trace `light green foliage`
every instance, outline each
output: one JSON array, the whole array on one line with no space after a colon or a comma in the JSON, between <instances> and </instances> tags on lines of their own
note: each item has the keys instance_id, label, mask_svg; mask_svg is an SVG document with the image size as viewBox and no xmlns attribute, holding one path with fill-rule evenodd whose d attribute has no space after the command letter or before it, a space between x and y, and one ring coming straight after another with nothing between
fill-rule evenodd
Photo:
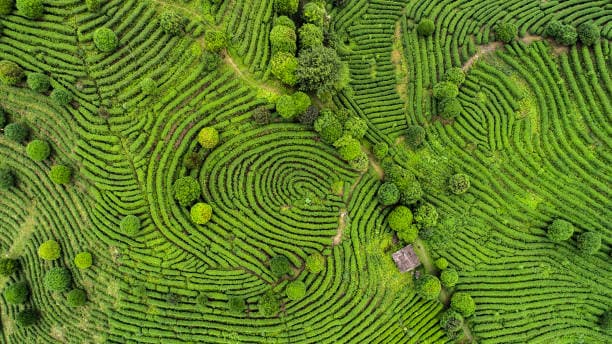
<instances>
[{"instance_id":1,"label":"light green foliage","mask_svg":"<svg viewBox=\"0 0 612 344\"><path fill-rule=\"evenodd\" d=\"M212 208L209 204L200 202L192 206L190 210L190 216L193 222L200 225L205 224L211 219L212 215Z\"/></svg>"},{"instance_id":2,"label":"light green foliage","mask_svg":"<svg viewBox=\"0 0 612 344\"><path fill-rule=\"evenodd\" d=\"M54 240L48 240L40 245L38 249L38 254L40 258L50 261L58 259L60 256L60 247L58 243Z\"/></svg>"},{"instance_id":3,"label":"light green foliage","mask_svg":"<svg viewBox=\"0 0 612 344\"><path fill-rule=\"evenodd\" d=\"M102 0L85 0L86 5L89 11L92 12L97 12L100 8L100 1Z\"/></svg>"},{"instance_id":4,"label":"light green foliage","mask_svg":"<svg viewBox=\"0 0 612 344\"><path fill-rule=\"evenodd\" d=\"M368 128L367 124L364 120L360 118L355 116L351 116L344 124L344 129L346 133L350 135L354 138L359 139L363 138Z\"/></svg>"},{"instance_id":5,"label":"light green foliage","mask_svg":"<svg viewBox=\"0 0 612 344\"><path fill-rule=\"evenodd\" d=\"M302 299L305 296L306 292L306 286L304 282L300 281L294 281L290 283L286 287L285 291L286 295L289 299L294 301Z\"/></svg>"},{"instance_id":6,"label":"light green foliage","mask_svg":"<svg viewBox=\"0 0 612 344\"><path fill-rule=\"evenodd\" d=\"M315 121L314 125L314 129L320 134L322 139L326 142L331 143L335 142L342 137L343 133L343 129L342 125L338 119L334 115L330 110L321 110L319 117Z\"/></svg>"},{"instance_id":7,"label":"light green foliage","mask_svg":"<svg viewBox=\"0 0 612 344\"><path fill-rule=\"evenodd\" d=\"M296 26L293 20L286 16L280 16L274 19L274 26L278 26L280 25L288 27L294 30L296 29Z\"/></svg>"},{"instance_id":8,"label":"light green foliage","mask_svg":"<svg viewBox=\"0 0 612 344\"><path fill-rule=\"evenodd\" d=\"M23 71L19 65L12 61L6 60L2 60L0 63L0 83L7 85L15 85L23 79L24 75Z\"/></svg>"},{"instance_id":9,"label":"light green foliage","mask_svg":"<svg viewBox=\"0 0 612 344\"><path fill-rule=\"evenodd\" d=\"M438 99L442 99L455 98L459 93L457 84L449 81L442 81L433 86L433 96Z\"/></svg>"},{"instance_id":10,"label":"light green foliage","mask_svg":"<svg viewBox=\"0 0 612 344\"><path fill-rule=\"evenodd\" d=\"M203 148L207 149L211 149L215 147L219 142L219 134L217 130L213 127L205 127L200 130L198 137L198 141Z\"/></svg>"},{"instance_id":11,"label":"light green foliage","mask_svg":"<svg viewBox=\"0 0 612 344\"><path fill-rule=\"evenodd\" d=\"M291 119L297 115L297 110L293 98L289 95L282 95L277 99L276 104L276 110L280 116L286 119Z\"/></svg>"},{"instance_id":12,"label":"light green foliage","mask_svg":"<svg viewBox=\"0 0 612 344\"><path fill-rule=\"evenodd\" d=\"M459 277L457 271L454 269L450 268L443 271L442 272L440 278L441 281L444 286L449 288L453 287L458 283Z\"/></svg>"},{"instance_id":13,"label":"light green foliage","mask_svg":"<svg viewBox=\"0 0 612 344\"><path fill-rule=\"evenodd\" d=\"M359 141L347 134L346 134L334 142L334 147L336 147L341 157L346 161L350 161L358 157L361 153L361 147Z\"/></svg>"},{"instance_id":14,"label":"light green foliage","mask_svg":"<svg viewBox=\"0 0 612 344\"><path fill-rule=\"evenodd\" d=\"M75 266L80 269L86 269L92 266L92 261L93 261L91 253L87 252L80 252L75 256L74 261Z\"/></svg>"},{"instance_id":15,"label":"light green foliage","mask_svg":"<svg viewBox=\"0 0 612 344\"><path fill-rule=\"evenodd\" d=\"M472 298L468 293L464 292L455 292L451 298L451 308L462 314L464 317L468 317L472 315L475 311L475 303Z\"/></svg>"},{"instance_id":16,"label":"light green foliage","mask_svg":"<svg viewBox=\"0 0 612 344\"><path fill-rule=\"evenodd\" d=\"M501 22L496 25L494 29L495 33L496 39L505 43L510 43L516 37L518 33L518 29L516 25L512 23L506 22Z\"/></svg>"},{"instance_id":17,"label":"light green foliage","mask_svg":"<svg viewBox=\"0 0 612 344\"><path fill-rule=\"evenodd\" d=\"M301 49L306 49L321 46L323 45L324 35L322 29L318 26L311 24L307 23L307 24L302 25L298 31L299 35L299 40Z\"/></svg>"},{"instance_id":18,"label":"light green foliage","mask_svg":"<svg viewBox=\"0 0 612 344\"><path fill-rule=\"evenodd\" d=\"M208 30L205 34L206 49L213 52L218 52L225 48L227 44L226 36L224 32L216 30Z\"/></svg>"},{"instance_id":19,"label":"light green foliage","mask_svg":"<svg viewBox=\"0 0 612 344\"><path fill-rule=\"evenodd\" d=\"M349 166L353 169L360 172L365 172L368 170L369 166L369 160L367 155L363 152L361 152L357 157L349 161Z\"/></svg>"},{"instance_id":20,"label":"light green foliage","mask_svg":"<svg viewBox=\"0 0 612 344\"><path fill-rule=\"evenodd\" d=\"M281 25L277 25L272 28L270 35L270 41L272 49L272 53L275 54L281 52L288 53L294 55L297 50L297 37L294 29L287 26Z\"/></svg>"},{"instance_id":21,"label":"light green foliage","mask_svg":"<svg viewBox=\"0 0 612 344\"><path fill-rule=\"evenodd\" d=\"M444 80L447 81L460 85L465 81L465 73L462 68L458 67L452 67L447 70L445 74Z\"/></svg>"},{"instance_id":22,"label":"light green foliage","mask_svg":"<svg viewBox=\"0 0 612 344\"><path fill-rule=\"evenodd\" d=\"M550 240L560 242L558 241L563 241L567 240L573 236L574 230L574 226L569 222L565 220L560 219L556 219L548 226L547 235Z\"/></svg>"},{"instance_id":23,"label":"light green foliage","mask_svg":"<svg viewBox=\"0 0 612 344\"><path fill-rule=\"evenodd\" d=\"M450 99L445 99L440 102L441 111L440 113L443 118L449 119L457 117L462 111L462 106L460 101L456 98L448 98Z\"/></svg>"},{"instance_id":24,"label":"light green foliage","mask_svg":"<svg viewBox=\"0 0 612 344\"><path fill-rule=\"evenodd\" d=\"M457 173L450 177L449 182L449 189L450 189L452 193L457 195L465 193L469 189L470 185L470 179L468 175L461 173Z\"/></svg>"},{"instance_id":25,"label":"light green foliage","mask_svg":"<svg viewBox=\"0 0 612 344\"><path fill-rule=\"evenodd\" d=\"M297 83L297 78L296 73L298 66L298 60L293 54L281 52L273 55L271 62L271 71L273 75L287 85L292 86Z\"/></svg>"},{"instance_id":26,"label":"light green foliage","mask_svg":"<svg viewBox=\"0 0 612 344\"><path fill-rule=\"evenodd\" d=\"M323 26L325 19L326 13L325 8L316 2L312 1L314 2L309 2L305 4L303 8L302 15L306 22L313 24L319 27Z\"/></svg>"},{"instance_id":27,"label":"light green foliage","mask_svg":"<svg viewBox=\"0 0 612 344\"><path fill-rule=\"evenodd\" d=\"M292 15L296 13L298 9L299 1L300 0L274 0L274 9L275 9L277 13L287 15Z\"/></svg>"},{"instance_id":28,"label":"light green foliage","mask_svg":"<svg viewBox=\"0 0 612 344\"><path fill-rule=\"evenodd\" d=\"M146 95L152 95L156 93L157 89L157 85L155 81L151 78L149 77L145 77L140 81L139 85L142 92Z\"/></svg>"},{"instance_id":29,"label":"light green foliage","mask_svg":"<svg viewBox=\"0 0 612 344\"><path fill-rule=\"evenodd\" d=\"M27 153L30 158L35 161L40 161L44 160L49 157L51 150L49 144L45 141L36 139L32 141L27 145L26 150Z\"/></svg>"},{"instance_id":30,"label":"light green foliage","mask_svg":"<svg viewBox=\"0 0 612 344\"><path fill-rule=\"evenodd\" d=\"M192 203L200 197L201 192L201 188L198 182L195 178L188 176L177 179L175 182L173 188L175 198L179 203L183 207L191 205Z\"/></svg>"},{"instance_id":31,"label":"light green foliage","mask_svg":"<svg viewBox=\"0 0 612 344\"><path fill-rule=\"evenodd\" d=\"M55 165L53 166L52 166L50 171L49 176L52 181L57 184L67 184L71 181L72 175L72 169L64 165Z\"/></svg>"},{"instance_id":32,"label":"light green foliage","mask_svg":"<svg viewBox=\"0 0 612 344\"><path fill-rule=\"evenodd\" d=\"M424 203L417 208L414 215L414 219L416 223L419 228L428 228L433 227L437 225L439 216L437 210L434 205L428 203Z\"/></svg>"},{"instance_id":33,"label":"light green foliage","mask_svg":"<svg viewBox=\"0 0 612 344\"><path fill-rule=\"evenodd\" d=\"M114 51L117 47L119 42L117 37L114 31L109 28L103 27L95 30L93 36L93 40L95 45L99 51L107 53Z\"/></svg>"},{"instance_id":34,"label":"light green foliage","mask_svg":"<svg viewBox=\"0 0 612 344\"><path fill-rule=\"evenodd\" d=\"M445 270L448 266L448 262L446 258L441 257L441 258L436 259L434 263L437 269L438 268L440 270Z\"/></svg>"},{"instance_id":35,"label":"light green foliage","mask_svg":"<svg viewBox=\"0 0 612 344\"><path fill-rule=\"evenodd\" d=\"M47 271L44 277L44 287L50 291L59 292L68 290L70 288L72 281L72 276L69 270L65 268L54 267Z\"/></svg>"},{"instance_id":36,"label":"light green foliage","mask_svg":"<svg viewBox=\"0 0 612 344\"><path fill-rule=\"evenodd\" d=\"M128 236L132 237L136 235L140 229L141 228L141 224L140 220L137 216L133 215L127 215L121 220L120 225L120 229L122 233Z\"/></svg>"},{"instance_id":37,"label":"light green foliage","mask_svg":"<svg viewBox=\"0 0 612 344\"><path fill-rule=\"evenodd\" d=\"M388 215L388 222L391 229L397 232L405 231L411 228L412 226L413 215L411 211L408 207L399 205L395 207Z\"/></svg>"},{"instance_id":38,"label":"light green foliage","mask_svg":"<svg viewBox=\"0 0 612 344\"><path fill-rule=\"evenodd\" d=\"M27 76L27 83L29 88L36 92L41 93L47 92L51 88L50 79L46 74L40 73L29 73Z\"/></svg>"},{"instance_id":39,"label":"light green foliage","mask_svg":"<svg viewBox=\"0 0 612 344\"><path fill-rule=\"evenodd\" d=\"M441 286L440 282L436 276L425 274L417 279L415 283L416 293L421 297L426 300L432 300L437 299L439 295L441 290Z\"/></svg>"},{"instance_id":40,"label":"light green foliage","mask_svg":"<svg viewBox=\"0 0 612 344\"><path fill-rule=\"evenodd\" d=\"M387 156L389 149L387 143L383 142L379 142L374 146L373 151L374 156L378 159L381 160Z\"/></svg>"},{"instance_id":41,"label":"light green foliage","mask_svg":"<svg viewBox=\"0 0 612 344\"><path fill-rule=\"evenodd\" d=\"M38 19L42 17L44 11L43 0L16 0L16 6L20 14L28 18L33 19Z\"/></svg>"},{"instance_id":42,"label":"light green foliage","mask_svg":"<svg viewBox=\"0 0 612 344\"><path fill-rule=\"evenodd\" d=\"M170 9L165 9L161 14L159 20L160 26L165 33L172 35L177 35L182 33L184 29L184 24L186 20L183 16L175 11Z\"/></svg>"},{"instance_id":43,"label":"light green foliage","mask_svg":"<svg viewBox=\"0 0 612 344\"><path fill-rule=\"evenodd\" d=\"M263 294L260 298L258 304L259 311L261 315L265 317L269 317L276 316L280 310L280 301L277 295L271 290L270 290Z\"/></svg>"},{"instance_id":44,"label":"light green foliage","mask_svg":"<svg viewBox=\"0 0 612 344\"><path fill-rule=\"evenodd\" d=\"M306 262L306 269L310 272L315 274L320 272L324 270L325 266L325 257L319 253L318 252L312 254L307 257Z\"/></svg>"},{"instance_id":45,"label":"light green foliage","mask_svg":"<svg viewBox=\"0 0 612 344\"><path fill-rule=\"evenodd\" d=\"M297 113L297 115L301 115L305 113L311 105L312 103L311 99L309 95L303 92L297 91L299 92L296 92L291 96L295 105L295 109Z\"/></svg>"}]
</instances>

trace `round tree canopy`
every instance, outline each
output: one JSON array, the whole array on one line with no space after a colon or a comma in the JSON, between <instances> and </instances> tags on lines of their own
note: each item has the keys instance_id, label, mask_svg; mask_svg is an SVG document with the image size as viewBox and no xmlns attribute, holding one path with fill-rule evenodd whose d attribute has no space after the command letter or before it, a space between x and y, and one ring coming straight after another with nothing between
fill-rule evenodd
<instances>
[{"instance_id":1,"label":"round tree canopy","mask_svg":"<svg viewBox=\"0 0 612 344\"><path fill-rule=\"evenodd\" d=\"M38 250L38 254L42 259L47 260L55 260L59 258L60 256L60 247L58 243L54 240L48 240L40 245Z\"/></svg>"}]
</instances>

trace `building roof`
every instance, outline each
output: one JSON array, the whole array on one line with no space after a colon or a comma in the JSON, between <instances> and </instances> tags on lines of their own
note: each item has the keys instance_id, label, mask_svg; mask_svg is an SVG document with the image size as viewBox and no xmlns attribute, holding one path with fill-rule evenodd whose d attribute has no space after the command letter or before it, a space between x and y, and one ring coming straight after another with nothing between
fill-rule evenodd
<instances>
[{"instance_id":1,"label":"building roof","mask_svg":"<svg viewBox=\"0 0 612 344\"><path fill-rule=\"evenodd\" d=\"M412 245L407 245L407 246L398 251L393 253L392 257L401 273L413 270L421 264L419 259L413 249Z\"/></svg>"}]
</instances>

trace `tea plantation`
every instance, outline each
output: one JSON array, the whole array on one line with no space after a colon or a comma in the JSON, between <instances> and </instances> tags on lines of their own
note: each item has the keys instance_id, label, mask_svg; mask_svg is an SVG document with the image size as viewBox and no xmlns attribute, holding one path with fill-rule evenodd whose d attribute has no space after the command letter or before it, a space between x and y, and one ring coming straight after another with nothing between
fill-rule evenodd
<instances>
[{"instance_id":1,"label":"tea plantation","mask_svg":"<svg viewBox=\"0 0 612 344\"><path fill-rule=\"evenodd\" d=\"M0 307L0 343L612 343L612 124L612 4L603 0L93 0L0 0ZM406 263L396 257L409 251Z\"/></svg>"}]
</instances>

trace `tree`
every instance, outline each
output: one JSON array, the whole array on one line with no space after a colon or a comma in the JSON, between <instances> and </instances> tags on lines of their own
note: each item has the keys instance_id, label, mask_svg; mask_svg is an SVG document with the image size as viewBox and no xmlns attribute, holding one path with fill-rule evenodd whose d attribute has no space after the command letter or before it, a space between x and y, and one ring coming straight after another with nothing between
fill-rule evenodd
<instances>
[{"instance_id":1,"label":"tree","mask_svg":"<svg viewBox=\"0 0 612 344\"><path fill-rule=\"evenodd\" d=\"M341 157L346 161L350 161L358 157L362 153L361 148L360 142L349 135L345 133L343 136L334 142L334 147L336 147Z\"/></svg>"},{"instance_id":2,"label":"tree","mask_svg":"<svg viewBox=\"0 0 612 344\"><path fill-rule=\"evenodd\" d=\"M80 269L86 269L92 266L92 261L93 261L91 253L87 252L80 252L75 256L74 261L76 267Z\"/></svg>"},{"instance_id":3,"label":"tree","mask_svg":"<svg viewBox=\"0 0 612 344\"><path fill-rule=\"evenodd\" d=\"M287 26L282 25L278 25L273 27L270 33L270 41L272 49L272 54L275 54L281 52L289 53L294 55L297 50L297 37L295 31L291 28Z\"/></svg>"},{"instance_id":4,"label":"tree","mask_svg":"<svg viewBox=\"0 0 612 344\"><path fill-rule=\"evenodd\" d=\"M560 36L563 30L564 26L564 24L559 21L555 20L549 22L545 29L545 33L547 37L555 38Z\"/></svg>"},{"instance_id":5,"label":"tree","mask_svg":"<svg viewBox=\"0 0 612 344\"><path fill-rule=\"evenodd\" d=\"M3 189L8 189L14 186L16 181L16 179L13 172L9 168L2 166L0 166L0 188Z\"/></svg>"},{"instance_id":6,"label":"tree","mask_svg":"<svg viewBox=\"0 0 612 344\"><path fill-rule=\"evenodd\" d=\"M446 71L444 78L445 81L448 81L453 83L457 85L461 85L465 80L465 73L462 68L458 67L452 67Z\"/></svg>"},{"instance_id":7,"label":"tree","mask_svg":"<svg viewBox=\"0 0 612 344\"><path fill-rule=\"evenodd\" d=\"M16 123L12 123L7 125L4 129L4 133L5 137L13 141L20 143L27 139L29 135L29 128L23 123L18 122Z\"/></svg>"},{"instance_id":8,"label":"tree","mask_svg":"<svg viewBox=\"0 0 612 344\"><path fill-rule=\"evenodd\" d=\"M468 317L472 315L475 311L475 304L472 298L468 293L464 292L455 292L451 298L451 308L462 314L464 317Z\"/></svg>"},{"instance_id":9,"label":"tree","mask_svg":"<svg viewBox=\"0 0 612 344\"><path fill-rule=\"evenodd\" d=\"M33 19L38 19L43 16L44 9L43 4L43 0L16 0L16 6L20 14L28 18Z\"/></svg>"},{"instance_id":10,"label":"tree","mask_svg":"<svg viewBox=\"0 0 612 344\"><path fill-rule=\"evenodd\" d=\"M574 226L570 222L560 219L555 219L549 227L548 226L547 235L550 240L558 242L568 240L573 234L574 230Z\"/></svg>"},{"instance_id":11,"label":"tree","mask_svg":"<svg viewBox=\"0 0 612 344\"><path fill-rule=\"evenodd\" d=\"M324 35L322 29L318 26L312 24L306 23L298 30L301 49L306 49L321 46L323 45Z\"/></svg>"},{"instance_id":12,"label":"tree","mask_svg":"<svg viewBox=\"0 0 612 344\"><path fill-rule=\"evenodd\" d=\"M378 159L381 160L387 156L389 148L386 142L379 142L374 146L373 151L374 156Z\"/></svg>"},{"instance_id":13,"label":"tree","mask_svg":"<svg viewBox=\"0 0 612 344\"><path fill-rule=\"evenodd\" d=\"M422 18L424 19L421 19L417 27L417 33L422 36L430 36L434 32L435 28L434 22L430 19L426 18Z\"/></svg>"},{"instance_id":14,"label":"tree","mask_svg":"<svg viewBox=\"0 0 612 344\"><path fill-rule=\"evenodd\" d=\"M89 11L92 12L97 12L100 8L100 0L86 0L86 5Z\"/></svg>"},{"instance_id":15,"label":"tree","mask_svg":"<svg viewBox=\"0 0 612 344\"><path fill-rule=\"evenodd\" d=\"M151 95L155 94L157 90L157 86L155 81L151 78L149 77L145 77L140 81L139 85L142 93L146 95Z\"/></svg>"},{"instance_id":16,"label":"tree","mask_svg":"<svg viewBox=\"0 0 612 344\"><path fill-rule=\"evenodd\" d=\"M173 189L175 198L179 203L183 207L190 205L201 196L201 188L197 180L191 176L187 176L178 179L175 181Z\"/></svg>"},{"instance_id":17,"label":"tree","mask_svg":"<svg viewBox=\"0 0 612 344\"><path fill-rule=\"evenodd\" d=\"M207 149L211 149L215 147L219 142L219 134L217 130L213 127L205 127L200 130L198 137L198 141L203 148Z\"/></svg>"},{"instance_id":18,"label":"tree","mask_svg":"<svg viewBox=\"0 0 612 344\"><path fill-rule=\"evenodd\" d=\"M440 282L437 277L432 275L426 274L416 280L415 285L417 294L421 297L426 300L432 300L437 299L439 295L441 290L441 286Z\"/></svg>"},{"instance_id":19,"label":"tree","mask_svg":"<svg viewBox=\"0 0 612 344\"><path fill-rule=\"evenodd\" d=\"M598 26L593 23L594 22L589 21L582 24L577 28L578 39L585 45L589 46L595 44L600 38L600 30Z\"/></svg>"},{"instance_id":20,"label":"tree","mask_svg":"<svg viewBox=\"0 0 612 344\"><path fill-rule=\"evenodd\" d=\"M121 220L120 224L120 228L121 232L128 236L132 237L136 235L140 229L141 228L141 224L140 220L137 216L133 215L127 215Z\"/></svg>"},{"instance_id":21,"label":"tree","mask_svg":"<svg viewBox=\"0 0 612 344\"><path fill-rule=\"evenodd\" d=\"M278 14L292 15L294 14L298 11L299 0L274 0L274 8Z\"/></svg>"},{"instance_id":22,"label":"tree","mask_svg":"<svg viewBox=\"0 0 612 344\"><path fill-rule=\"evenodd\" d=\"M59 292L68 290L72 282L72 277L70 272L67 268L54 267L47 272L44 277L44 286L51 291Z\"/></svg>"},{"instance_id":23,"label":"tree","mask_svg":"<svg viewBox=\"0 0 612 344\"><path fill-rule=\"evenodd\" d=\"M440 277L441 281L444 286L449 288L454 287L457 283L459 279L458 272L454 269L450 268L450 269L443 270Z\"/></svg>"},{"instance_id":24,"label":"tree","mask_svg":"<svg viewBox=\"0 0 612 344\"><path fill-rule=\"evenodd\" d=\"M441 111L441 116L446 119L456 118L461 112L463 108L460 101L456 98L443 99L440 103Z\"/></svg>"},{"instance_id":25,"label":"tree","mask_svg":"<svg viewBox=\"0 0 612 344\"><path fill-rule=\"evenodd\" d=\"M298 66L296 72L297 80L301 91L317 92L317 94L325 94L332 93L341 88L340 82L341 80L339 71L343 68L342 63L334 49L322 46L312 48L300 51L298 58Z\"/></svg>"},{"instance_id":26,"label":"tree","mask_svg":"<svg viewBox=\"0 0 612 344\"><path fill-rule=\"evenodd\" d=\"M274 276L280 278L287 274L288 274L292 273L291 264L287 257L283 256L276 256L270 259L270 268Z\"/></svg>"},{"instance_id":27,"label":"tree","mask_svg":"<svg viewBox=\"0 0 612 344\"><path fill-rule=\"evenodd\" d=\"M66 295L67 303L68 307L79 307L85 305L87 301L87 295L85 291L81 289L73 289Z\"/></svg>"},{"instance_id":28,"label":"tree","mask_svg":"<svg viewBox=\"0 0 612 344\"><path fill-rule=\"evenodd\" d=\"M5 299L7 303L12 304L21 304L27 301L29 294L29 289L27 283L23 281L17 282L6 287L3 294Z\"/></svg>"},{"instance_id":29,"label":"tree","mask_svg":"<svg viewBox=\"0 0 612 344\"><path fill-rule=\"evenodd\" d=\"M190 216L193 222L197 224L205 224L211 219L212 215L212 208L208 203L199 202L192 206L190 212Z\"/></svg>"},{"instance_id":30,"label":"tree","mask_svg":"<svg viewBox=\"0 0 612 344\"><path fill-rule=\"evenodd\" d=\"M509 43L516 37L518 33L518 29L516 25L512 23L507 22L503 22L496 25L494 30L497 40L501 41L505 43Z\"/></svg>"},{"instance_id":31,"label":"tree","mask_svg":"<svg viewBox=\"0 0 612 344\"><path fill-rule=\"evenodd\" d=\"M245 300L242 298L237 296L233 296L228 299L228 308L230 312L236 314L241 314L245 312L246 306Z\"/></svg>"},{"instance_id":32,"label":"tree","mask_svg":"<svg viewBox=\"0 0 612 344\"><path fill-rule=\"evenodd\" d=\"M283 25L281 26L286 26L294 30L296 29L296 26L293 20L286 16L278 16L274 21L273 25L276 26Z\"/></svg>"},{"instance_id":33,"label":"tree","mask_svg":"<svg viewBox=\"0 0 612 344\"><path fill-rule=\"evenodd\" d=\"M582 253L588 255L596 253L601 247L602 243L602 239L600 234L595 232L590 231L582 233L578 236L577 243L578 247Z\"/></svg>"},{"instance_id":34,"label":"tree","mask_svg":"<svg viewBox=\"0 0 612 344\"><path fill-rule=\"evenodd\" d=\"M7 258L0 258L0 276L2 276L6 277L11 275L19 270L19 261L15 259Z\"/></svg>"},{"instance_id":35,"label":"tree","mask_svg":"<svg viewBox=\"0 0 612 344\"><path fill-rule=\"evenodd\" d=\"M305 21L309 23L313 24L319 27L322 27L324 23L326 14L326 10L319 3L315 2L310 2L305 4L303 8L302 15Z\"/></svg>"},{"instance_id":36,"label":"tree","mask_svg":"<svg viewBox=\"0 0 612 344\"><path fill-rule=\"evenodd\" d=\"M41 161L46 159L50 154L50 147L47 142L42 140L37 139L32 141L27 145L26 150L27 155L34 161Z\"/></svg>"},{"instance_id":37,"label":"tree","mask_svg":"<svg viewBox=\"0 0 612 344\"><path fill-rule=\"evenodd\" d=\"M293 281L286 286L285 292L287 296L290 300L296 301L301 299L305 296L306 290L306 286L304 282L300 281Z\"/></svg>"},{"instance_id":38,"label":"tree","mask_svg":"<svg viewBox=\"0 0 612 344\"><path fill-rule=\"evenodd\" d=\"M578 37L577 29L570 25L563 25L562 30L559 36L556 37L556 41L561 44L563 45L570 46L576 44Z\"/></svg>"},{"instance_id":39,"label":"tree","mask_svg":"<svg viewBox=\"0 0 612 344\"><path fill-rule=\"evenodd\" d=\"M279 115L283 118L287 119L291 119L297 115L297 110L292 97L289 95L282 95L277 99L276 104L276 110Z\"/></svg>"},{"instance_id":40,"label":"tree","mask_svg":"<svg viewBox=\"0 0 612 344\"><path fill-rule=\"evenodd\" d=\"M344 124L344 129L346 133L357 139L363 138L368 128L367 123L362 119L356 116L350 116Z\"/></svg>"},{"instance_id":41,"label":"tree","mask_svg":"<svg viewBox=\"0 0 612 344\"><path fill-rule=\"evenodd\" d=\"M461 173L457 173L450 177L449 182L449 188L453 194L459 195L460 194L464 194L469 189L470 185L470 181L469 177L465 174Z\"/></svg>"},{"instance_id":42,"label":"tree","mask_svg":"<svg viewBox=\"0 0 612 344\"><path fill-rule=\"evenodd\" d=\"M370 164L368 157L365 153L361 152L357 157L349 161L349 166L356 171L365 172L367 171L369 167L369 162Z\"/></svg>"},{"instance_id":43,"label":"tree","mask_svg":"<svg viewBox=\"0 0 612 344\"><path fill-rule=\"evenodd\" d=\"M64 165L54 165L51 169L49 175L50 179L55 183L60 185L69 183L71 179L72 175L72 170L68 167Z\"/></svg>"},{"instance_id":44,"label":"tree","mask_svg":"<svg viewBox=\"0 0 612 344\"><path fill-rule=\"evenodd\" d=\"M298 116L298 121L303 124L313 129L314 123L318 117L320 112L318 107L316 105L312 105L307 108L307 109L302 115Z\"/></svg>"},{"instance_id":45,"label":"tree","mask_svg":"<svg viewBox=\"0 0 612 344\"><path fill-rule=\"evenodd\" d=\"M318 132L323 140L328 143L333 143L342 137L343 133L343 129L342 125L338 119L334 115L330 110L322 110L319 116L314 123L314 128L316 132Z\"/></svg>"},{"instance_id":46,"label":"tree","mask_svg":"<svg viewBox=\"0 0 612 344\"><path fill-rule=\"evenodd\" d=\"M413 215L411 211L408 207L400 205L395 207L389 214L387 219L390 227L393 231L399 232L409 230L412 225Z\"/></svg>"},{"instance_id":47,"label":"tree","mask_svg":"<svg viewBox=\"0 0 612 344\"><path fill-rule=\"evenodd\" d=\"M457 338L460 333L463 332L463 316L453 309L449 309L444 312L440 318L440 327L444 329L445 332L449 338L453 339Z\"/></svg>"},{"instance_id":48,"label":"tree","mask_svg":"<svg viewBox=\"0 0 612 344\"><path fill-rule=\"evenodd\" d=\"M48 240L40 245L38 249L38 254L40 258L50 261L58 259L60 256L60 249L61 251L59 244L54 240Z\"/></svg>"},{"instance_id":49,"label":"tree","mask_svg":"<svg viewBox=\"0 0 612 344\"><path fill-rule=\"evenodd\" d=\"M171 9L166 9L161 13L159 21L161 27L164 32L170 35L177 35L183 32L185 20L183 16Z\"/></svg>"},{"instance_id":50,"label":"tree","mask_svg":"<svg viewBox=\"0 0 612 344\"><path fill-rule=\"evenodd\" d=\"M419 182L416 179L406 185L400 186L398 183L398 187L400 188L401 197L400 195L400 203L406 205L410 205L415 203L419 201L423 196L423 191Z\"/></svg>"},{"instance_id":51,"label":"tree","mask_svg":"<svg viewBox=\"0 0 612 344\"><path fill-rule=\"evenodd\" d=\"M38 321L39 317L39 315L38 311L31 309L25 309L17 314L15 320L18 325L22 327L26 327L30 326L34 324Z\"/></svg>"},{"instance_id":52,"label":"tree","mask_svg":"<svg viewBox=\"0 0 612 344\"><path fill-rule=\"evenodd\" d=\"M448 262L446 258L445 258L442 257L435 260L434 265L440 270L445 270L448 266Z\"/></svg>"},{"instance_id":53,"label":"tree","mask_svg":"<svg viewBox=\"0 0 612 344\"><path fill-rule=\"evenodd\" d=\"M426 136L425 130L422 126L418 125L411 125L407 128L406 135L406 141L407 145L413 149L416 149L422 145L425 140Z\"/></svg>"},{"instance_id":54,"label":"tree","mask_svg":"<svg viewBox=\"0 0 612 344\"><path fill-rule=\"evenodd\" d=\"M315 274L321 272L325 267L325 257L316 251L315 253L311 254L306 258L306 262L305 264L308 271Z\"/></svg>"},{"instance_id":55,"label":"tree","mask_svg":"<svg viewBox=\"0 0 612 344\"><path fill-rule=\"evenodd\" d=\"M424 203L417 208L414 215L414 219L419 229L420 228L429 228L433 227L437 225L439 215L436 208L432 204L428 203Z\"/></svg>"},{"instance_id":56,"label":"tree","mask_svg":"<svg viewBox=\"0 0 612 344\"><path fill-rule=\"evenodd\" d=\"M19 65L12 61L6 60L2 60L0 63L0 82L5 85L14 86L22 80L24 76L24 72Z\"/></svg>"},{"instance_id":57,"label":"tree","mask_svg":"<svg viewBox=\"0 0 612 344\"><path fill-rule=\"evenodd\" d=\"M395 183L391 182L385 182L379 187L377 197L380 204L384 206L387 206L395 204L399 202L400 196L400 192Z\"/></svg>"},{"instance_id":58,"label":"tree","mask_svg":"<svg viewBox=\"0 0 612 344\"><path fill-rule=\"evenodd\" d=\"M96 29L94 32L93 39L95 45L99 51L107 53L113 51L117 48L118 44L118 39L114 31L109 28L104 27Z\"/></svg>"},{"instance_id":59,"label":"tree","mask_svg":"<svg viewBox=\"0 0 612 344\"><path fill-rule=\"evenodd\" d=\"M205 34L204 39L206 43L206 49L213 52L218 52L225 48L227 44L226 37L225 33L221 31L215 30L208 30Z\"/></svg>"},{"instance_id":60,"label":"tree","mask_svg":"<svg viewBox=\"0 0 612 344\"><path fill-rule=\"evenodd\" d=\"M262 316L269 317L275 316L278 314L281 305L278 296L271 290L269 290L261 296L259 300L258 305L259 311Z\"/></svg>"},{"instance_id":61,"label":"tree","mask_svg":"<svg viewBox=\"0 0 612 344\"><path fill-rule=\"evenodd\" d=\"M72 101L73 97L72 93L67 90L63 88L56 88L51 92L50 97L54 102L55 103L60 106L66 106Z\"/></svg>"},{"instance_id":62,"label":"tree","mask_svg":"<svg viewBox=\"0 0 612 344\"><path fill-rule=\"evenodd\" d=\"M15 0L0 0L0 15L7 15L11 13L14 7Z\"/></svg>"},{"instance_id":63,"label":"tree","mask_svg":"<svg viewBox=\"0 0 612 344\"><path fill-rule=\"evenodd\" d=\"M48 91L51 87L50 78L46 74L40 73L29 73L27 76L27 83L29 88L38 93L43 93Z\"/></svg>"},{"instance_id":64,"label":"tree","mask_svg":"<svg viewBox=\"0 0 612 344\"><path fill-rule=\"evenodd\" d=\"M271 62L271 72L274 76L287 85L292 86L297 83L297 75L296 75L299 63L298 59L290 53L281 52L273 55Z\"/></svg>"},{"instance_id":65,"label":"tree","mask_svg":"<svg viewBox=\"0 0 612 344\"><path fill-rule=\"evenodd\" d=\"M433 96L438 99L442 99L455 98L459 93L457 84L449 81L442 81L433 86Z\"/></svg>"},{"instance_id":66,"label":"tree","mask_svg":"<svg viewBox=\"0 0 612 344\"><path fill-rule=\"evenodd\" d=\"M310 96L309 95L303 92L298 91L298 92L293 93L291 97L295 105L295 109L298 115L300 115L306 112L311 105L312 104Z\"/></svg>"}]
</instances>

